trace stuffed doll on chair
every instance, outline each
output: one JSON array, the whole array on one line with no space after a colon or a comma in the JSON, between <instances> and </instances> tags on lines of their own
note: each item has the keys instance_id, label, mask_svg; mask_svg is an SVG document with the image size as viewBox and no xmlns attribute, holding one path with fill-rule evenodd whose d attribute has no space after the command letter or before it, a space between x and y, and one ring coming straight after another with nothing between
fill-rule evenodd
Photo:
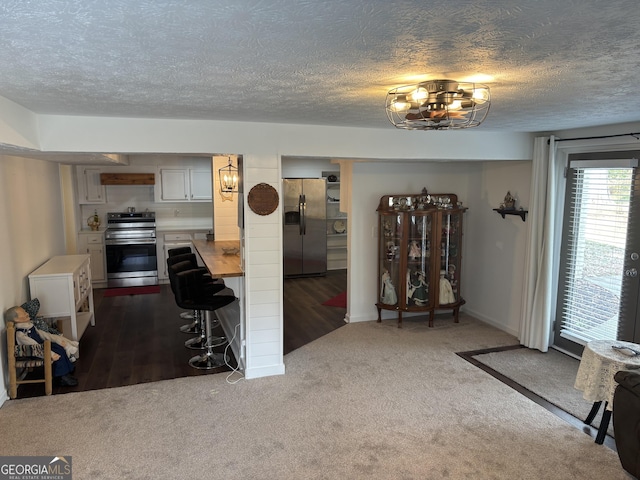
<instances>
[{"instance_id":1,"label":"stuffed doll on chair","mask_svg":"<svg viewBox=\"0 0 640 480\"><path fill-rule=\"evenodd\" d=\"M78 384L77 379L70 374L75 370L71 358L75 359L78 352L78 342L67 339L61 335L54 334L37 328L32 322L30 315L22 306L16 306L8 309L5 313L5 322L13 322L16 330L15 336L17 345L30 345L43 344L45 339L51 340L51 354L53 362L53 375L58 385L65 386L74 386Z\"/></svg>"}]
</instances>

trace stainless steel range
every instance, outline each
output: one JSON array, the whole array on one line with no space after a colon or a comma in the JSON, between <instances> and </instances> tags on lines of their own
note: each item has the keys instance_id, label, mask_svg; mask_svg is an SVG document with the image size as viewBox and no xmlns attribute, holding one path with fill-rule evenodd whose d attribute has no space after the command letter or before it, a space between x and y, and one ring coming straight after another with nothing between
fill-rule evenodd
<instances>
[{"instance_id":1,"label":"stainless steel range","mask_svg":"<svg viewBox=\"0 0 640 480\"><path fill-rule=\"evenodd\" d=\"M156 229L155 212L133 212L115 212L107 214L107 228L105 236L108 287L114 287L152 285L158 285L156 241Z\"/></svg>"}]
</instances>

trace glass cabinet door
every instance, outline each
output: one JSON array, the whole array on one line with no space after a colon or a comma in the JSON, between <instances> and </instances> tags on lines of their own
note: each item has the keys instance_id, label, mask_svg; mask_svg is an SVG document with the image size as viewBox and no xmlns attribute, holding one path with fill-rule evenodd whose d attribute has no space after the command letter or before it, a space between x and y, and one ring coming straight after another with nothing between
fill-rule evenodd
<instances>
[{"instance_id":1,"label":"glass cabinet door","mask_svg":"<svg viewBox=\"0 0 640 480\"><path fill-rule=\"evenodd\" d=\"M407 239L406 251L407 259L405 276L406 278L406 307L428 307L431 303L431 281L432 277L431 266L432 232L433 218L431 214L411 214L409 217L409 228Z\"/></svg>"},{"instance_id":2,"label":"glass cabinet door","mask_svg":"<svg viewBox=\"0 0 640 480\"><path fill-rule=\"evenodd\" d=\"M378 268L379 276L379 302L386 305L398 305L399 295L401 294L400 283L400 266L401 246L403 227L403 217L399 214L379 214L379 228L380 242Z\"/></svg>"},{"instance_id":3,"label":"glass cabinet door","mask_svg":"<svg viewBox=\"0 0 640 480\"><path fill-rule=\"evenodd\" d=\"M461 244L462 236L461 225L462 213L442 213L441 232L440 259L440 281L439 304L446 305L458 302L460 299L459 283L461 262Z\"/></svg>"}]
</instances>

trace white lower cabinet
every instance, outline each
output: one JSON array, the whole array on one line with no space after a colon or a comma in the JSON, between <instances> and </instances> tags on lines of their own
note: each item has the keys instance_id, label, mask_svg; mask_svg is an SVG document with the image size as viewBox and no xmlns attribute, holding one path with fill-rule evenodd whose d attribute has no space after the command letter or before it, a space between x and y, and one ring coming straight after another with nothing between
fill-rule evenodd
<instances>
[{"instance_id":1,"label":"white lower cabinet","mask_svg":"<svg viewBox=\"0 0 640 480\"><path fill-rule=\"evenodd\" d=\"M38 298L40 303L39 315L45 318L55 318L62 321L62 328L64 336L73 340L79 340L89 324L95 325L93 294L91 279L91 257L87 254L79 255L63 255L53 257L29 275L30 299Z\"/></svg>"},{"instance_id":2,"label":"white lower cabinet","mask_svg":"<svg viewBox=\"0 0 640 480\"><path fill-rule=\"evenodd\" d=\"M167 261L169 254L169 250L182 247L188 247L193 251L191 234L187 233L167 233L162 236L163 243L162 266L158 267L159 274L159 278L164 279L168 279L168 272Z\"/></svg>"},{"instance_id":3,"label":"white lower cabinet","mask_svg":"<svg viewBox=\"0 0 640 480\"><path fill-rule=\"evenodd\" d=\"M94 285L106 282L107 281L106 270L106 256L104 238L104 233L102 232L89 231L85 232L81 231L78 235L78 253L83 254L89 254L91 258L92 281Z\"/></svg>"}]
</instances>

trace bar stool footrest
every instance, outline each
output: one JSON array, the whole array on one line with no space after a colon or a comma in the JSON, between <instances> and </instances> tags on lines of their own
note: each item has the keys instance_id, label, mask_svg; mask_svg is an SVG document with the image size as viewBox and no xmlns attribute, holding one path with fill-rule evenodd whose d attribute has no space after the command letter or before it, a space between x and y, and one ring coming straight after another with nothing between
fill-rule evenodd
<instances>
[{"instance_id":1,"label":"bar stool footrest","mask_svg":"<svg viewBox=\"0 0 640 480\"><path fill-rule=\"evenodd\" d=\"M189 364L194 368L202 370L207 370L222 367L226 365L229 361L229 356L221 353L207 353L202 355L197 355L193 357L189 360Z\"/></svg>"}]
</instances>

